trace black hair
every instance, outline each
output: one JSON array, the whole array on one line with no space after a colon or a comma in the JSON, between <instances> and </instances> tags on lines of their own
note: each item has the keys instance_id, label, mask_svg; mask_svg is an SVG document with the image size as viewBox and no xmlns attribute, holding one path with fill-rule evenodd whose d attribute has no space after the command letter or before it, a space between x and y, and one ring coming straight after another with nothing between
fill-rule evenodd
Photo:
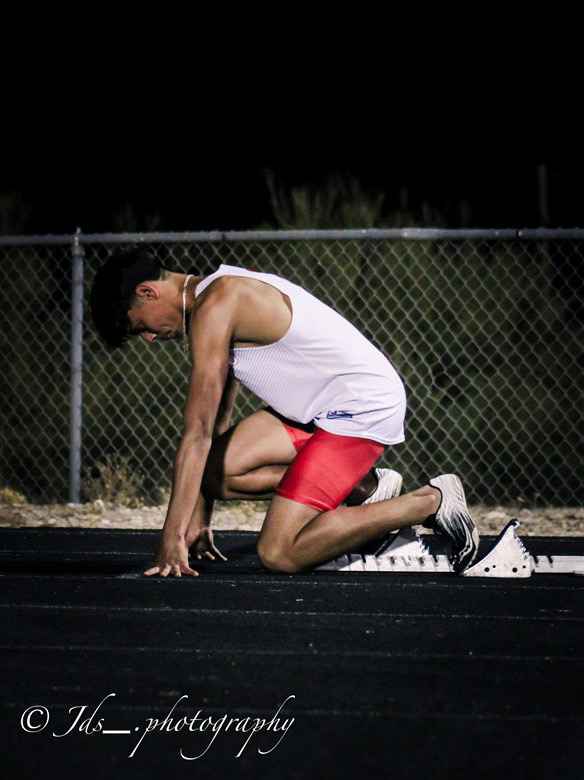
<instances>
[{"instance_id":1,"label":"black hair","mask_svg":"<svg viewBox=\"0 0 584 780\"><path fill-rule=\"evenodd\" d=\"M128 339L130 324L128 312L134 302L136 288L141 282L161 280L168 272L157 258L141 247L136 249L112 254L100 268L95 276L90 296L90 305L93 321L100 335L109 347L114 348L120 347Z\"/></svg>"}]
</instances>

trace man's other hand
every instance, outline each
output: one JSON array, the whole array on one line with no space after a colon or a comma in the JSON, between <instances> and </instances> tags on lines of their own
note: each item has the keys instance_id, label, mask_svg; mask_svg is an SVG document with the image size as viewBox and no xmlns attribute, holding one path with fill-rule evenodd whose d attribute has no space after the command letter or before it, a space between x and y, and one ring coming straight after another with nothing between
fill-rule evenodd
<instances>
[{"instance_id":1,"label":"man's other hand","mask_svg":"<svg viewBox=\"0 0 584 780\"><path fill-rule=\"evenodd\" d=\"M188 535L187 540L188 547L192 547L199 560L203 555L214 561L216 556L225 562L227 559L218 549L214 544L213 533L210 526L202 526L195 529L193 533Z\"/></svg>"}]
</instances>

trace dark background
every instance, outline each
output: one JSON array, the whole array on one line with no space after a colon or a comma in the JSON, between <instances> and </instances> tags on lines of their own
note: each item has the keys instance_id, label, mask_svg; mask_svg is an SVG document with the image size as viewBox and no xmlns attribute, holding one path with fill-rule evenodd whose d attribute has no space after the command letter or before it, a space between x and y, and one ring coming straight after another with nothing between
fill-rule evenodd
<instances>
[{"instance_id":1,"label":"dark background","mask_svg":"<svg viewBox=\"0 0 584 780\"><path fill-rule=\"evenodd\" d=\"M394 214L405 208L410 224L456 227L571 227L584 225L581 212L581 183L584 173L584 155L564 139L538 134L537 115L521 114L519 123L502 108L482 112L461 107L454 111L367 110L366 106L327 111L324 98L316 112L313 103L228 101L204 108L204 100L187 101L172 93L161 103L151 100L142 89L105 95L93 93L80 101L50 91L16 92L2 97L0 105L0 191L3 233L69 233L79 225L85 233L125 229L193 230L277 228L267 183L268 171L284 193L301 186L319 190L336 174L359 184L364 192L385 194L380 227L391 225ZM547 196L547 209L539 200L542 186ZM545 165L546 185L540 184L541 165Z\"/></svg>"}]
</instances>

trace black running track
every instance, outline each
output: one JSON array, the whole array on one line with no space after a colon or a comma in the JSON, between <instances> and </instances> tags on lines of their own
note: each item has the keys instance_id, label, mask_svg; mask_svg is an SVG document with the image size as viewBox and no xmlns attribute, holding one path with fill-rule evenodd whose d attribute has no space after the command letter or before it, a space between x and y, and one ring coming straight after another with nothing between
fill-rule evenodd
<instances>
[{"instance_id":1,"label":"black running track","mask_svg":"<svg viewBox=\"0 0 584 780\"><path fill-rule=\"evenodd\" d=\"M2 624L1 777L118 778L232 777L299 778L333 777L402 778L584 778L584 577L540 574L525 580L464 579L453 575L393 575L317 572L300 575L274 575L262 569L255 554L256 534L241 532L216 533L216 539L229 562L200 564L200 578L145 578L141 574L156 548L159 532L50 529L2 529L0 567ZM529 539L531 553L584 555L584 539ZM130 734L105 734L126 729Z\"/></svg>"}]
</instances>

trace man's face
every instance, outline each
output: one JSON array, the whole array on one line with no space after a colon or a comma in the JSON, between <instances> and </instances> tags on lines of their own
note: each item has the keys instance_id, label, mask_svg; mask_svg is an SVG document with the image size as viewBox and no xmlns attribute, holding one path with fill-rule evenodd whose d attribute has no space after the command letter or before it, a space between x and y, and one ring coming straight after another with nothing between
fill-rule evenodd
<instances>
[{"instance_id":1,"label":"man's face","mask_svg":"<svg viewBox=\"0 0 584 780\"><path fill-rule=\"evenodd\" d=\"M130 336L139 335L149 343L181 338L183 334L182 314L166 299L165 290L160 288L156 283L144 283L139 285L136 291L137 300L128 312L128 316L131 324L129 332Z\"/></svg>"}]
</instances>

